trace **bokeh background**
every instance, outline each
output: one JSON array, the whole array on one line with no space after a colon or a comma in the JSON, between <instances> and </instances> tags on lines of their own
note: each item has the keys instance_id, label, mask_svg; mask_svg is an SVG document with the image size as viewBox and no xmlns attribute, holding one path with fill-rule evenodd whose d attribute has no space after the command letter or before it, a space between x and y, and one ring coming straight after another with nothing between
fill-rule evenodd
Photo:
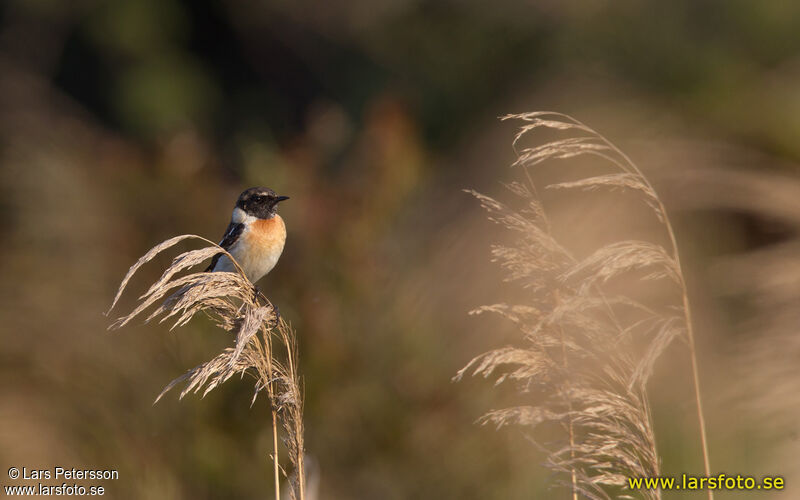
<instances>
[{"instance_id":1,"label":"bokeh background","mask_svg":"<svg viewBox=\"0 0 800 500\"><path fill-rule=\"evenodd\" d=\"M473 424L482 413L520 395L482 380L451 383L454 373L477 353L515 340L499 319L467 316L474 306L516 298L489 257L489 244L508 236L487 221L465 187L504 197L501 181L512 179L514 125L496 118L507 113L549 109L571 113L617 143L649 175L673 214L695 304L700 357L714 469L728 473L785 475L789 487L775 498L798 498L798 364L800 184L800 3L736 0L616 1L375 1L5 0L0 7L0 464L4 473L9 466L114 468L121 479L105 483L108 498L256 499L271 496L269 411L262 403L250 408L251 383L233 380L204 399L172 395L152 406L163 385L232 341L200 320L180 330L138 325L108 334L106 308L129 265L152 245L174 234L191 233L219 239L239 191L260 184L292 197L280 207L290 232L283 258L261 286L298 330L306 392L306 445L319 467L320 499L500 499L563 498L539 464L544 458L519 429L494 430ZM661 360L651 384L656 431L666 473L702 472L685 348L676 343ZM170 261L168 256L149 266L136 286L142 287ZM773 498L760 492L720 494L721 498ZM573 216L574 233L588 221Z\"/></svg>"}]
</instances>

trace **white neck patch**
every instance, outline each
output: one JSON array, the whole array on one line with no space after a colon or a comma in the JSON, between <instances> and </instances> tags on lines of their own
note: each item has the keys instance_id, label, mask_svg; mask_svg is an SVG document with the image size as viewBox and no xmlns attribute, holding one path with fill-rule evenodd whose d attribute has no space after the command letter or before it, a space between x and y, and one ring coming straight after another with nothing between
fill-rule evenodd
<instances>
[{"instance_id":1,"label":"white neck patch","mask_svg":"<svg viewBox=\"0 0 800 500\"><path fill-rule=\"evenodd\" d=\"M246 213L245 211L238 207L235 207L233 211L232 218L232 223L239 223L248 224L254 222L257 218L253 216Z\"/></svg>"}]
</instances>

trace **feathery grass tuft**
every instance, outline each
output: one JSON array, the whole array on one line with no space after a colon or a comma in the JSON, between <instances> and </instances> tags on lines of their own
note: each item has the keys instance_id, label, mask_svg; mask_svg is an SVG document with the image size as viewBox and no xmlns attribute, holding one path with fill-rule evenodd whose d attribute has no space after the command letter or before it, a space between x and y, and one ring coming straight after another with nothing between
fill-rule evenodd
<instances>
[{"instance_id":1,"label":"feathery grass tuft","mask_svg":"<svg viewBox=\"0 0 800 500\"><path fill-rule=\"evenodd\" d=\"M135 273L159 254L188 239L200 239L211 246L182 253L176 257L158 280L139 298L140 304L130 313L117 319L109 329L119 329L153 308L144 321L173 321L171 329L187 324L198 313L206 314L220 329L236 334L234 346L226 349L210 360L188 371L168 384L156 398L155 403L174 387L185 384L180 393L180 399L192 392L205 395L235 375L248 375L256 379L251 406L261 393L265 393L272 410L273 450L273 467L276 499L280 498L280 468L278 458L278 423L283 426L288 457L295 471L290 478L292 499L303 500L305 487L304 458L303 398L299 376L296 332L277 313L270 301L251 284L232 256L215 243L196 235L182 235L167 240L152 248L133 265L121 283L108 314L116 305ZM182 274L223 252L236 264L236 272L194 272Z\"/></svg>"},{"instance_id":2,"label":"feathery grass tuft","mask_svg":"<svg viewBox=\"0 0 800 500\"><path fill-rule=\"evenodd\" d=\"M646 386L658 358L675 338L687 341L692 362L702 449L707 476L710 472L689 304L674 233L663 204L648 180L626 155L596 131L566 115L549 111L506 116L523 122L513 142L519 156L513 166L522 170L524 181L508 184L508 190L524 208L514 209L497 200L470 190L495 222L518 234L513 245L492 247L493 258L506 270L507 280L517 282L530 291L530 304L481 306L472 313L495 313L513 322L520 332L522 345L498 348L476 357L456 374L456 381L468 374L494 378L497 385L510 380L520 385L530 404L490 411L478 421L498 428L517 424L533 431L542 424L555 424L565 432L563 440L536 444L547 452L546 466L561 474L561 481L577 500L579 494L592 499L629 498L661 499L660 490L627 490L627 477L660 475L660 467ZM638 198L664 227L671 243L670 249L649 241L629 240L612 242L580 258L556 239L533 181L532 170L546 161L594 156L597 174L574 181L554 183L545 187L554 190L592 191L602 189L624 191ZM666 307L652 306L634 295L607 292L609 282L624 278L661 281L677 287L683 303ZM522 139L544 130L562 137L529 147L522 147Z\"/></svg>"}]
</instances>

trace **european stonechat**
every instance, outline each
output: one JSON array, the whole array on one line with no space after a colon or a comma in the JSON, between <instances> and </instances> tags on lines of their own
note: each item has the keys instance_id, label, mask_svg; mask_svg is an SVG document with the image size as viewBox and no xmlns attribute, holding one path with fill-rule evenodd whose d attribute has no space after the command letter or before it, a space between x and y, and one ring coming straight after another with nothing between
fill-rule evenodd
<instances>
[{"instance_id":1,"label":"european stonechat","mask_svg":"<svg viewBox=\"0 0 800 500\"><path fill-rule=\"evenodd\" d=\"M286 238L286 229L284 221L276 212L277 204L287 199L287 196L278 196L272 189L261 187L253 187L242 192L236 203L230 223L219 245L231 254L242 269L249 280L254 283L274 268L283 250ZM214 272L219 271L236 272L235 266L225 254L216 254L206 271Z\"/></svg>"}]
</instances>

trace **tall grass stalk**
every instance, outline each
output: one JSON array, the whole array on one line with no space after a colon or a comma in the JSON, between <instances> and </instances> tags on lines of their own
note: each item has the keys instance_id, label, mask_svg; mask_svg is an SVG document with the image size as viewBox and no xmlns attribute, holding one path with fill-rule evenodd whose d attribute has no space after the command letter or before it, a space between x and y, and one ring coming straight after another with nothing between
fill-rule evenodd
<instances>
[{"instance_id":1,"label":"tall grass stalk","mask_svg":"<svg viewBox=\"0 0 800 500\"><path fill-rule=\"evenodd\" d=\"M488 412L480 421L501 427L513 424L528 427L533 441L547 453L546 466L567 476L563 483L576 499L579 494L594 500L638 496L649 499L661 499L660 490L629 491L626 477L661 475L646 385L658 358L676 337L686 341L691 362L701 448L706 476L711 474L690 305L675 234L662 201L640 169L626 155L603 136L570 116L552 112L535 112L503 117L523 122L513 142L518 157L513 166L523 171L522 181L507 185L515 202L524 205L520 210L470 190L490 215L490 219L519 235L513 245L492 247L493 257L507 270L507 280L519 282L529 293L529 303L512 305L502 303L480 307L472 313L494 312L514 322L522 335L523 345L500 347L476 357L455 375L457 380L468 374L495 377L497 385L509 380L518 382L532 403ZM669 250L652 241L622 240L598 247L588 255L579 257L557 239L533 180L533 171L547 161L581 158L594 161L590 167L598 172L576 180L548 184L547 189L575 191L580 204L580 192L604 189L628 192L640 200L663 226L670 242ZM646 303L632 286L619 293L611 284L626 279L671 283L682 297L679 304L659 305ZM563 441L555 439L540 444L534 436L545 424L561 426L566 434ZM524 146L522 142L543 131L559 137Z\"/></svg>"},{"instance_id":2,"label":"tall grass stalk","mask_svg":"<svg viewBox=\"0 0 800 500\"><path fill-rule=\"evenodd\" d=\"M173 321L171 329L185 325L198 313L203 313L218 327L235 335L234 345L225 349L210 360L188 371L168 384L156 398L155 403L176 385L185 384L179 395L181 399L190 392L205 395L235 375L247 375L256 380L251 405L264 393L271 408L273 445L272 456L276 500L280 500L280 466L278 452L278 425L282 427L289 460L294 468L289 491L292 499L304 500L304 440L302 392L298 371L297 338L294 329L279 316L270 301L250 283L237 263L235 272L197 272L198 267L217 254L224 253L235 263L235 259L223 249L209 240L195 235L182 235L167 240L152 248L132 266L120 285L109 312L115 307L134 274L143 266L162 252L185 240L198 239L210 246L182 253L176 257L162 275L139 299L140 303L133 311L115 321L109 329L118 329L152 309L144 320Z\"/></svg>"}]
</instances>

